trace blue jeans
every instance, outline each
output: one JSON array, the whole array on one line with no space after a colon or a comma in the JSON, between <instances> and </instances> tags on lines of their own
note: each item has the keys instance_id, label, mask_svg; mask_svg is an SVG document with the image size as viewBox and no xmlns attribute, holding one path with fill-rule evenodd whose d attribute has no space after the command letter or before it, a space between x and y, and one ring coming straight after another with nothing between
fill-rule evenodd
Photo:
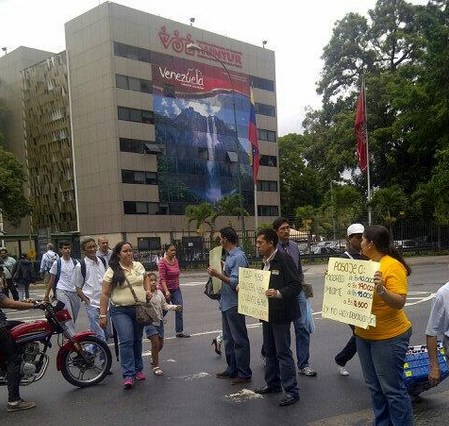
<instances>
[{"instance_id":1,"label":"blue jeans","mask_svg":"<svg viewBox=\"0 0 449 426\"><path fill-rule=\"evenodd\" d=\"M123 378L136 376L134 375L143 370L142 347L142 339L144 326L136 322L136 317L135 306L110 306L110 313L112 321L117 333L119 343L120 357Z\"/></svg>"},{"instance_id":2,"label":"blue jeans","mask_svg":"<svg viewBox=\"0 0 449 426\"><path fill-rule=\"evenodd\" d=\"M108 331L100 327L99 322L100 307L95 307L89 304L85 306L86 313L89 321L89 325L90 331L94 332L97 336L97 337L106 342L108 338L107 332ZM108 320L109 322L109 315Z\"/></svg>"},{"instance_id":3,"label":"blue jeans","mask_svg":"<svg viewBox=\"0 0 449 426\"><path fill-rule=\"evenodd\" d=\"M251 378L252 374L250 366L250 347L245 320L245 316L238 313L237 311L237 307L234 307L222 312L222 320L223 338L227 367L226 372L229 376L233 377L237 376L243 378Z\"/></svg>"},{"instance_id":4,"label":"blue jeans","mask_svg":"<svg viewBox=\"0 0 449 426\"><path fill-rule=\"evenodd\" d=\"M183 300L181 290L179 286L178 288L174 290L170 290L172 304L177 305L183 305ZM175 314L175 332L178 333L182 333L183 331L183 312L181 311L176 311Z\"/></svg>"},{"instance_id":5,"label":"blue jeans","mask_svg":"<svg viewBox=\"0 0 449 426\"><path fill-rule=\"evenodd\" d=\"M356 338L357 348L366 384L370 390L373 409L375 417L374 425L379 426L408 426L413 424L413 412L410 399L404 381L404 374L403 369L404 361L410 338L412 332L411 327L408 331L394 338L377 341L363 339L357 336Z\"/></svg>"},{"instance_id":6,"label":"blue jeans","mask_svg":"<svg viewBox=\"0 0 449 426\"><path fill-rule=\"evenodd\" d=\"M263 337L263 346L266 357L265 378L267 386L274 388L279 388L282 386L285 392L296 397L299 396L299 390L297 385L295 364L290 346L291 345L290 330L290 322L272 323L262 321Z\"/></svg>"},{"instance_id":7,"label":"blue jeans","mask_svg":"<svg viewBox=\"0 0 449 426\"><path fill-rule=\"evenodd\" d=\"M307 307L306 305L307 301L303 290L298 294L297 299L301 314L302 315L293 321L295 334L296 348L297 363L299 370L309 366L310 346L310 334L307 330L304 325L304 321L306 317L307 313Z\"/></svg>"}]
</instances>

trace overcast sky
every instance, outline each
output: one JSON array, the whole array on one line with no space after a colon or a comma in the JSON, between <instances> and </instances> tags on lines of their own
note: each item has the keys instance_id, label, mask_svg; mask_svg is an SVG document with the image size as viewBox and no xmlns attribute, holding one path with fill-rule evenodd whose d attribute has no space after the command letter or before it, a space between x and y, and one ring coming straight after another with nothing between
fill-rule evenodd
<instances>
[{"instance_id":1,"label":"overcast sky","mask_svg":"<svg viewBox=\"0 0 449 426\"><path fill-rule=\"evenodd\" d=\"M194 26L260 46L263 40L268 40L266 47L275 51L276 57L276 70L279 137L289 133L299 133L304 115L304 109L308 106L315 108L320 107L320 100L315 90L322 66L321 56L323 48L330 39L335 21L342 19L348 12L355 12L367 16L368 10L374 8L376 0L280 0L276 1L260 0L225 0L221 2L208 0L170 0L162 1L140 0L118 0L114 2L183 23L189 24L191 17L195 18ZM103 2L98 0L0 0L0 48L6 47L9 52L21 45L55 52L59 52L65 49L64 32L64 23ZM425 4L426 0L411 0L415 4Z\"/></svg>"}]
</instances>

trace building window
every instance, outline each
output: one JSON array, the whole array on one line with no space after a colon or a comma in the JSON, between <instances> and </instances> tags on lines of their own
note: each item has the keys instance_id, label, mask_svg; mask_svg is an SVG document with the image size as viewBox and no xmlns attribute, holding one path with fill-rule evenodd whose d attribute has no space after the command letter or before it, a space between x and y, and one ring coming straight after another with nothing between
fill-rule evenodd
<instances>
[{"instance_id":1,"label":"building window","mask_svg":"<svg viewBox=\"0 0 449 426\"><path fill-rule=\"evenodd\" d=\"M163 153L165 147L150 141L144 140L132 139L124 138L120 138L120 152L126 152L142 154L148 154L157 155Z\"/></svg>"},{"instance_id":2,"label":"building window","mask_svg":"<svg viewBox=\"0 0 449 426\"><path fill-rule=\"evenodd\" d=\"M124 214L128 214L151 215L155 215L159 213L159 204L154 202L134 201L124 201Z\"/></svg>"},{"instance_id":3,"label":"building window","mask_svg":"<svg viewBox=\"0 0 449 426\"><path fill-rule=\"evenodd\" d=\"M118 119L120 120L136 122L148 124L154 124L154 116L153 111L130 108L126 107L118 106Z\"/></svg>"},{"instance_id":4,"label":"building window","mask_svg":"<svg viewBox=\"0 0 449 426\"><path fill-rule=\"evenodd\" d=\"M277 181L259 180L257 182L257 190L259 191L272 192L277 192L278 190L278 185Z\"/></svg>"},{"instance_id":5,"label":"building window","mask_svg":"<svg viewBox=\"0 0 449 426\"><path fill-rule=\"evenodd\" d=\"M257 206L258 210L258 215L261 216L279 216L279 211L278 206L263 205L259 205Z\"/></svg>"},{"instance_id":6,"label":"building window","mask_svg":"<svg viewBox=\"0 0 449 426\"><path fill-rule=\"evenodd\" d=\"M276 142L276 132L274 131L269 130L265 129L258 129L258 139L262 141L275 142Z\"/></svg>"},{"instance_id":7,"label":"building window","mask_svg":"<svg viewBox=\"0 0 449 426\"><path fill-rule=\"evenodd\" d=\"M259 165L264 166L273 167L277 167L277 158L276 156L262 155L260 156Z\"/></svg>"},{"instance_id":8,"label":"building window","mask_svg":"<svg viewBox=\"0 0 449 426\"><path fill-rule=\"evenodd\" d=\"M122 43L114 42L114 52L115 56L117 56L135 60L144 62L151 63L151 51L149 50L128 45Z\"/></svg>"},{"instance_id":9,"label":"building window","mask_svg":"<svg viewBox=\"0 0 449 426\"><path fill-rule=\"evenodd\" d=\"M256 88L268 91L274 92L274 81L258 77L253 76L249 76L250 83L254 89L255 88Z\"/></svg>"},{"instance_id":10,"label":"building window","mask_svg":"<svg viewBox=\"0 0 449 426\"><path fill-rule=\"evenodd\" d=\"M116 87L121 89L134 91L146 93L152 93L152 82L148 80L133 77L117 74L116 75Z\"/></svg>"},{"instance_id":11,"label":"building window","mask_svg":"<svg viewBox=\"0 0 449 426\"><path fill-rule=\"evenodd\" d=\"M128 170L122 170L122 182L130 184L137 184L156 185L158 184L157 173L153 172Z\"/></svg>"},{"instance_id":12,"label":"building window","mask_svg":"<svg viewBox=\"0 0 449 426\"><path fill-rule=\"evenodd\" d=\"M161 244L160 237L138 237L137 240L138 250L141 251L157 251L161 249Z\"/></svg>"},{"instance_id":13,"label":"building window","mask_svg":"<svg viewBox=\"0 0 449 426\"><path fill-rule=\"evenodd\" d=\"M258 103L255 103L255 109L257 114L275 117L276 113L275 108L274 106Z\"/></svg>"}]
</instances>

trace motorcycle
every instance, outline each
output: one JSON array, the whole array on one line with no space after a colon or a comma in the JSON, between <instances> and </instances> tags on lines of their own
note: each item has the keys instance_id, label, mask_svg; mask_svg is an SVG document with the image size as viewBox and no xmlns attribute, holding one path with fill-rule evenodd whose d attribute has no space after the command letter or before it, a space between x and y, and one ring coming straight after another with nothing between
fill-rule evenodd
<instances>
[{"instance_id":1,"label":"motorcycle","mask_svg":"<svg viewBox=\"0 0 449 426\"><path fill-rule=\"evenodd\" d=\"M112 358L111 352L107 344L96 336L93 332L85 331L72 335L68 331L65 323L71 320L71 316L63 302L55 300L51 303L45 302L38 303L38 307L45 311L45 320L38 320L27 322L10 321L9 325L12 336L17 345L21 362L21 378L20 385L29 385L41 379L46 372L49 362L48 349L52 347L51 340L54 334L59 335L58 342L59 348L56 359L56 366L66 380L73 385L82 388L98 384L107 376L111 368ZM0 386L7 386L6 363L0 353Z\"/></svg>"}]
</instances>

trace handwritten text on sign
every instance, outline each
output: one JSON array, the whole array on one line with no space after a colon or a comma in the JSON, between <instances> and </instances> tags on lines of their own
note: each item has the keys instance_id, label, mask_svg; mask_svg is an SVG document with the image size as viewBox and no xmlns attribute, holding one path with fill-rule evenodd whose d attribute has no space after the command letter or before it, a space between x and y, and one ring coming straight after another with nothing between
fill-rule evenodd
<instances>
[{"instance_id":1,"label":"handwritten text on sign","mask_svg":"<svg viewBox=\"0 0 449 426\"><path fill-rule=\"evenodd\" d=\"M244 268L240 267L239 269L238 298L238 313L266 321L268 321L268 300L264 292L268 289L271 272L255 269Z\"/></svg>"},{"instance_id":2,"label":"handwritten text on sign","mask_svg":"<svg viewBox=\"0 0 449 426\"><path fill-rule=\"evenodd\" d=\"M325 277L325 282L322 313L323 317L364 328L368 328L368 326L375 326L375 316L371 314L374 286L373 281L374 273L378 270L380 266L378 262L337 258L330 258L329 260L327 273Z\"/></svg>"}]
</instances>

